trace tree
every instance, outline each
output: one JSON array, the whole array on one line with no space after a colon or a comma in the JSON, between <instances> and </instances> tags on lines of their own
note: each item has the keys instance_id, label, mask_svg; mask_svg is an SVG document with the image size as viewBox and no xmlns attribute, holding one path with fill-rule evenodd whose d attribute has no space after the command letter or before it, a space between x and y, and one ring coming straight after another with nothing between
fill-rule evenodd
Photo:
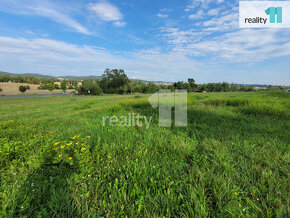
<instances>
[{"instance_id":1,"label":"tree","mask_svg":"<svg viewBox=\"0 0 290 218\"><path fill-rule=\"evenodd\" d=\"M67 83L65 81L65 80L61 82L61 88L64 92L67 88Z\"/></svg>"},{"instance_id":2,"label":"tree","mask_svg":"<svg viewBox=\"0 0 290 218\"><path fill-rule=\"evenodd\" d=\"M106 93L120 93L118 94L124 93L124 88L126 84L128 87L129 80L127 76L124 71L125 70L119 69L120 70L116 69L109 70L111 69L106 69L104 72L102 80L100 82L100 86L102 90Z\"/></svg>"},{"instance_id":3,"label":"tree","mask_svg":"<svg viewBox=\"0 0 290 218\"><path fill-rule=\"evenodd\" d=\"M21 92L25 92L27 90L27 86L19 86L19 91Z\"/></svg>"},{"instance_id":4,"label":"tree","mask_svg":"<svg viewBox=\"0 0 290 218\"><path fill-rule=\"evenodd\" d=\"M238 91L238 87L237 84L231 84L230 87L230 91L234 92Z\"/></svg>"},{"instance_id":5,"label":"tree","mask_svg":"<svg viewBox=\"0 0 290 218\"><path fill-rule=\"evenodd\" d=\"M177 89L185 89L186 88L183 82L184 81L179 81L173 84L173 86Z\"/></svg>"},{"instance_id":6,"label":"tree","mask_svg":"<svg viewBox=\"0 0 290 218\"><path fill-rule=\"evenodd\" d=\"M54 83L51 83L47 84L47 88L50 92L51 91L56 87L54 87Z\"/></svg>"},{"instance_id":7,"label":"tree","mask_svg":"<svg viewBox=\"0 0 290 218\"><path fill-rule=\"evenodd\" d=\"M0 86L0 92L4 91L3 90Z\"/></svg>"},{"instance_id":8,"label":"tree","mask_svg":"<svg viewBox=\"0 0 290 218\"><path fill-rule=\"evenodd\" d=\"M59 84L54 84L54 89L60 89L60 88Z\"/></svg>"},{"instance_id":9,"label":"tree","mask_svg":"<svg viewBox=\"0 0 290 218\"><path fill-rule=\"evenodd\" d=\"M192 78L188 78L188 82L191 88L191 91L196 91L197 89L197 85L195 84L195 80Z\"/></svg>"},{"instance_id":10,"label":"tree","mask_svg":"<svg viewBox=\"0 0 290 218\"><path fill-rule=\"evenodd\" d=\"M74 80L71 82L72 86L76 87L78 85L78 81Z\"/></svg>"},{"instance_id":11,"label":"tree","mask_svg":"<svg viewBox=\"0 0 290 218\"><path fill-rule=\"evenodd\" d=\"M97 83L92 80L84 80L81 86L77 87L77 92L78 90L79 94L88 95L102 95L103 93L102 89L100 87Z\"/></svg>"},{"instance_id":12,"label":"tree","mask_svg":"<svg viewBox=\"0 0 290 218\"><path fill-rule=\"evenodd\" d=\"M32 84L40 84L41 82L40 78L38 78L34 77L33 79L32 77Z\"/></svg>"},{"instance_id":13,"label":"tree","mask_svg":"<svg viewBox=\"0 0 290 218\"><path fill-rule=\"evenodd\" d=\"M222 84L221 82L221 86L222 92L228 92L230 89L230 87L228 83L227 82L223 82Z\"/></svg>"}]
</instances>

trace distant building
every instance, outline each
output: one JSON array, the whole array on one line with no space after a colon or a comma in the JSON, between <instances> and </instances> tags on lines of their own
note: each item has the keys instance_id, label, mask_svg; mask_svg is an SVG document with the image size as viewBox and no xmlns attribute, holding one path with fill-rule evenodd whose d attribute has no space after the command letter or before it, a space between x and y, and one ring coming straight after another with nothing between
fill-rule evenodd
<instances>
[{"instance_id":1,"label":"distant building","mask_svg":"<svg viewBox=\"0 0 290 218\"><path fill-rule=\"evenodd\" d=\"M285 91L288 93L290 93L290 89L289 88Z\"/></svg>"}]
</instances>

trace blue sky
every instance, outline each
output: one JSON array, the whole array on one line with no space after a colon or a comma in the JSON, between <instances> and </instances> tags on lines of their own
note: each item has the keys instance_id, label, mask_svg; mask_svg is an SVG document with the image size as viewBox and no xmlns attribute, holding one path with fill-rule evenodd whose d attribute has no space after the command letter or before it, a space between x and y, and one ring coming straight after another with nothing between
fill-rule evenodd
<instances>
[{"instance_id":1,"label":"blue sky","mask_svg":"<svg viewBox=\"0 0 290 218\"><path fill-rule=\"evenodd\" d=\"M130 0L121 1L113 0L94 1L90 0L0 0L0 70L17 73L39 73L56 76L65 75L101 75L105 68L123 68L130 78L170 81L186 80L193 77L197 83L216 82L223 82L273 84L290 85L290 29L240 29L238 23L238 0L148 0L144 1Z\"/></svg>"}]
</instances>

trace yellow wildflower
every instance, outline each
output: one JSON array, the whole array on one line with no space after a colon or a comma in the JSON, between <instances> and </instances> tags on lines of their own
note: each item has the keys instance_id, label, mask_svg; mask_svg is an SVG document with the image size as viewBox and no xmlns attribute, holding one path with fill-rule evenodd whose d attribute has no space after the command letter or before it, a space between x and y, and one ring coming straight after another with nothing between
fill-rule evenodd
<instances>
[{"instance_id":1,"label":"yellow wildflower","mask_svg":"<svg viewBox=\"0 0 290 218\"><path fill-rule=\"evenodd\" d=\"M71 158L73 157L68 157L69 160L73 159Z\"/></svg>"},{"instance_id":2,"label":"yellow wildflower","mask_svg":"<svg viewBox=\"0 0 290 218\"><path fill-rule=\"evenodd\" d=\"M85 143L80 144L83 145L85 145Z\"/></svg>"},{"instance_id":3,"label":"yellow wildflower","mask_svg":"<svg viewBox=\"0 0 290 218\"><path fill-rule=\"evenodd\" d=\"M64 146L59 147L62 149L66 148L65 147L65 144Z\"/></svg>"},{"instance_id":4,"label":"yellow wildflower","mask_svg":"<svg viewBox=\"0 0 290 218\"><path fill-rule=\"evenodd\" d=\"M238 195L236 194L238 193L234 192L235 195Z\"/></svg>"},{"instance_id":5,"label":"yellow wildflower","mask_svg":"<svg viewBox=\"0 0 290 218\"><path fill-rule=\"evenodd\" d=\"M75 136L73 137L71 138L74 139L77 137Z\"/></svg>"},{"instance_id":6,"label":"yellow wildflower","mask_svg":"<svg viewBox=\"0 0 290 218\"><path fill-rule=\"evenodd\" d=\"M4 154L7 155L9 155L9 153Z\"/></svg>"},{"instance_id":7,"label":"yellow wildflower","mask_svg":"<svg viewBox=\"0 0 290 218\"><path fill-rule=\"evenodd\" d=\"M61 142L57 142L53 144L55 145L56 146Z\"/></svg>"},{"instance_id":8,"label":"yellow wildflower","mask_svg":"<svg viewBox=\"0 0 290 218\"><path fill-rule=\"evenodd\" d=\"M62 156L62 154L60 154L59 157L60 159Z\"/></svg>"},{"instance_id":9,"label":"yellow wildflower","mask_svg":"<svg viewBox=\"0 0 290 218\"><path fill-rule=\"evenodd\" d=\"M87 136L87 138L91 138L91 136Z\"/></svg>"},{"instance_id":10,"label":"yellow wildflower","mask_svg":"<svg viewBox=\"0 0 290 218\"><path fill-rule=\"evenodd\" d=\"M86 150L86 148L84 147L82 147L81 150L82 151Z\"/></svg>"},{"instance_id":11,"label":"yellow wildflower","mask_svg":"<svg viewBox=\"0 0 290 218\"><path fill-rule=\"evenodd\" d=\"M257 198L257 201L259 201L259 198Z\"/></svg>"},{"instance_id":12,"label":"yellow wildflower","mask_svg":"<svg viewBox=\"0 0 290 218\"><path fill-rule=\"evenodd\" d=\"M0 153L2 152L1 150Z\"/></svg>"},{"instance_id":13,"label":"yellow wildflower","mask_svg":"<svg viewBox=\"0 0 290 218\"><path fill-rule=\"evenodd\" d=\"M69 142L71 143L69 143L65 144L69 146L72 145L73 142Z\"/></svg>"},{"instance_id":14,"label":"yellow wildflower","mask_svg":"<svg viewBox=\"0 0 290 218\"><path fill-rule=\"evenodd\" d=\"M77 152L77 150L74 150L74 152Z\"/></svg>"},{"instance_id":15,"label":"yellow wildflower","mask_svg":"<svg viewBox=\"0 0 290 218\"><path fill-rule=\"evenodd\" d=\"M77 145L80 143L78 142L74 143Z\"/></svg>"}]
</instances>

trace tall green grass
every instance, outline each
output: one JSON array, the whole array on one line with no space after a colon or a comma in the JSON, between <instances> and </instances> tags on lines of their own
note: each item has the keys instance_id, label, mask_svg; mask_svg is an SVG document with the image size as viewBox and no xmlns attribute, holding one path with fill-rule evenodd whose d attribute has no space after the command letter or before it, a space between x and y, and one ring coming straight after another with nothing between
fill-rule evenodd
<instances>
[{"instance_id":1,"label":"tall green grass","mask_svg":"<svg viewBox=\"0 0 290 218\"><path fill-rule=\"evenodd\" d=\"M289 116L290 97L282 93L263 92L259 93L214 93L188 94L188 126L180 128L176 127L166 128L158 126L158 109L153 109L147 100L147 95L119 95L92 97L58 97L11 99L0 99L0 181L0 216L5 217L61 217L164 216L168 217L185 216L218 216L222 217L243 216L287 217L289 213L289 131L290 127ZM153 117L150 128L140 127L129 127L102 125L102 116L125 116L130 112Z\"/></svg>"}]
</instances>

